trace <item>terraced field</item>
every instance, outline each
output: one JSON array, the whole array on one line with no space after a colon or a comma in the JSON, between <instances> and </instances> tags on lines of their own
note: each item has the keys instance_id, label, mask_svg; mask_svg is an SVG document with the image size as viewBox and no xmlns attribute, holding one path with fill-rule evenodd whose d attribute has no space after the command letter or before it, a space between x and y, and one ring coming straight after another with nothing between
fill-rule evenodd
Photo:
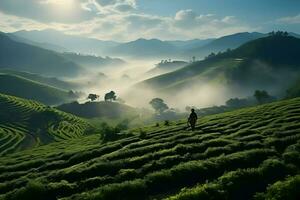
<instances>
[{"instance_id":1,"label":"terraced field","mask_svg":"<svg viewBox=\"0 0 300 200\"><path fill-rule=\"evenodd\" d=\"M134 136L107 143L102 143L96 134L79 139L54 143L19 153L9 155L0 159L0 199L34 199L89 200L104 199L119 200L168 199L172 200L207 199L221 200L226 199L300 199L300 98L254 107L207 117L200 119L195 132L191 132L184 121L172 122L169 126L151 127L146 127Z\"/></svg>"},{"instance_id":2,"label":"terraced field","mask_svg":"<svg viewBox=\"0 0 300 200\"><path fill-rule=\"evenodd\" d=\"M31 101L11 96L0 94L0 156L10 153L30 148L55 141L59 141L78 137L84 135L89 126L84 120L69 114L48 107L35 101Z\"/></svg>"}]
</instances>

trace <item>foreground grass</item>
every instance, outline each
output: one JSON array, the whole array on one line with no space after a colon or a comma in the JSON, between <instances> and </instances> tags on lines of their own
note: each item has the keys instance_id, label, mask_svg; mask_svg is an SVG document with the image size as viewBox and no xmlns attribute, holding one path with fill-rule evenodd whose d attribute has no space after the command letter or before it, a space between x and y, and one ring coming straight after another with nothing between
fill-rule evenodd
<instances>
[{"instance_id":1,"label":"foreground grass","mask_svg":"<svg viewBox=\"0 0 300 200\"><path fill-rule=\"evenodd\" d=\"M93 135L78 139L55 143L19 153L0 158L0 199L59 199L63 200L118 199L138 200L145 199L245 199L299 199L300 151L300 98L289 100L201 118L195 132L191 132L184 121L178 122L170 122L169 126L163 125L147 127L140 131L144 134L139 134L113 142L102 143L97 135Z\"/></svg>"}]
</instances>

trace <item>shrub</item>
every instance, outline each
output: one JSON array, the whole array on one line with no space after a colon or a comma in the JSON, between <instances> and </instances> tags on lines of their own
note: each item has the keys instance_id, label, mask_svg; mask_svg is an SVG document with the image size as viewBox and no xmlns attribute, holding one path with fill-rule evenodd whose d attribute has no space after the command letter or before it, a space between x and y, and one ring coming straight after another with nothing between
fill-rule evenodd
<instances>
[{"instance_id":1,"label":"shrub","mask_svg":"<svg viewBox=\"0 0 300 200\"><path fill-rule=\"evenodd\" d=\"M169 120L165 120L164 123L165 126L169 126L170 124Z\"/></svg>"},{"instance_id":2,"label":"shrub","mask_svg":"<svg viewBox=\"0 0 300 200\"><path fill-rule=\"evenodd\" d=\"M5 199L8 200L34 200L56 200L56 197L48 192L45 185L39 182L33 181L31 181L24 187L20 189L8 194Z\"/></svg>"},{"instance_id":3,"label":"shrub","mask_svg":"<svg viewBox=\"0 0 300 200\"><path fill-rule=\"evenodd\" d=\"M144 130L140 129L139 136L140 139L145 139L147 135L147 134Z\"/></svg>"},{"instance_id":4,"label":"shrub","mask_svg":"<svg viewBox=\"0 0 300 200\"><path fill-rule=\"evenodd\" d=\"M266 192L257 194L255 197L256 200L263 200L261 199L268 200L299 200L300 198L300 189L299 191L300 185L300 175L299 175L292 177L288 177L287 179L283 181L279 181L272 185L268 187Z\"/></svg>"}]
</instances>

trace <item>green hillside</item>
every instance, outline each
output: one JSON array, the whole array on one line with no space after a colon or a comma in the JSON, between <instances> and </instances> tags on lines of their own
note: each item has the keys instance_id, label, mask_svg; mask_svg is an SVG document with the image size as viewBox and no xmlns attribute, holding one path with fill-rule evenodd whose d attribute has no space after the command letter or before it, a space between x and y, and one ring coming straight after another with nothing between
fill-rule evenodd
<instances>
[{"instance_id":1,"label":"green hillside","mask_svg":"<svg viewBox=\"0 0 300 200\"><path fill-rule=\"evenodd\" d=\"M56 141L67 140L73 138L81 137L89 127L89 124L83 120L70 114L65 113L51 108L37 102L6 95L0 93L0 155L2 156L6 154L34 147Z\"/></svg>"},{"instance_id":2,"label":"green hillside","mask_svg":"<svg viewBox=\"0 0 300 200\"><path fill-rule=\"evenodd\" d=\"M60 104L58 103L68 102L73 100L77 97L68 93L68 91L57 88L24 78L20 76L2 73L0 73L0 93L9 94L7 95L12 95L23 98L35 100L43 103L49 105Z\"/></svg>"},{"instance_id":3,"label":"green hillside","mask_svg":"<svg viewBox=\"0 0 300 200\"><path fill-rule=\"evenodd\" d=\"M41 83L47 85L54 87L59 88L66 90L73 90L77 88L78 87L76 84L61 80L55 77L48 77L37 74L24 71L17 71L9 69L0 69L0 73L4 74L3 73L12 75L16 75L27 79Z\"/></svg>"},{"instance_id":4,"label":"green hillside","mask_svg":"<svg viewBox=\"0 0 300 200\"><path fill-rule=\"evenodd\" d=\"M282 199L299 200L300 148L300 98L299 98L264 105L201 118L194 133L186 128L186 121L171 122L169 126L163 125L143 128L140 134L109 143L101 143L97 135L88 136L77 140L55 143L1 158L0 163L0 198L8 200L18 199L81 200L109 199L120 200L165 199L177 200L206 199L215 200Z\"/></svg>"},{"instance_id":5,"label":"green hillside","mask_svg":"<svg viewBox=\"0 0 300 200\"><path fill-rule=\"evenodd\" d=\"M183 89L188 88L192 85L201 81L217 82L228 85L228 87L237 85L241 88L257 88L264 87L265 90L269 88L283 92L297 77L300 72L300 59L298 55L300 50L300 39L289 36L272 36L262 38L249 42L234 50L225 52L208 58L202 61L196 62L190 65L175 71L149 79L137 84L137 86L142 87L146 86L167 93L178 92L178 87Z\"/></svg>"},{"instance_id":6,"label":"green hillside","mask_svg":"<svg viewBox=\"0 0 300 200\"><path fill-rule=\"evenodd\" d=\"M185 52L184 53L185 55L201 57L204 57L212 52L216 53L220 52L225 51L229 48L234 49L250 41L265 37L268 35L256 32L248 33L250 32L241 32L243 33L238 33L221 37L217 39L213 40L207 44L202 46L189 49Z\"/></svg>"},{"instance_id":7,"label":"green hillside","mask_svg":"<svg viewBox=\"0 0 300 200\"><path fill-rule=\"evenodd\" d=\"M247 43L232 51L227 52L220 55L216 56L216 58L231 57L242 58L255 59L259 59L265 61L274 65L290 65L295 67L299 67L300 61L299 55L300 47L300 39L292 36L288 36L274 35L276 36L271 36L263 38L258 39Z\"/></svg>"},{"instance_id":8,"label":"green hillside","mask_svg":"<svg viewBox=\"0 0 300 200\"><path fill-rule=\"evenodd\" d=\"M23 43L17 42L11 39L5 34L0 32L0 68L8 68L20 71L27 71L32 73L36 73L49 76L65 77L66 76L68 77L77 75L82 69L79 65L65 58L58 53L38 47Z\"/></svg>"},{"instance_id":9,"label":"green hillside","mask_svg":"<svg viewBox=\"0 0 300 200\"><path fill-rule=\"evenodd\" d=\"M299 80L297 80L290 86L286 92L287 93L286 96L287 98L291 98L300 97L300 78L297 79Z\"/></svg>"},{"instance_id":10,"label":"green hillside","mask_svg":"<svg viewBox=\"0 0 300 200\"><path fill-rule=\"evenodd\" d=\"M114 102L108 102L102 101L100 102L87 102L83 104L79 104L78 102L69 103L58 106L57 109L66 112L82 117L87 118L98 118L105 117L114 119L118 118L122 118L130 116L134 116L137 115L137 111L135 108L128 106L127 105Z\"/></svg>"}]
</instances>

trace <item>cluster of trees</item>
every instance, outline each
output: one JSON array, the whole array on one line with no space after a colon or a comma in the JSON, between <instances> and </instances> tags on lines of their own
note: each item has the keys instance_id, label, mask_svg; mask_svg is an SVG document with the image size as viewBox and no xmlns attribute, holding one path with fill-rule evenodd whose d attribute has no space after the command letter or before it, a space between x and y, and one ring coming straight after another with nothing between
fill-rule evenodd
<instances>
[{"instance_id":1,"label":"cluster of trees","mask_svg":"<svg viewBox=\"0 0 300 200\"><path fill-rule=\"evenodd\" d=\"M274 101L276 98L268 94L268 92L264 90L256 90L254 94L255 99L256 99L259 104L262 104Z\"/></svg>"},{"instance_id":2,"label":"cluster of trees","mask_svg":"<svg viewBox=\"0 0 300 200\"><path fill-rule=\"evenodd\" d=\"M104 99L106 101L116 101L117 99L116 93L114 91L110 91L110 92L105 94ZM92 101L94 101L98 100L100 96L96 94L89 94L87 98L88 99ZM124 102L122 99L121 102Z\"/></svg>"},{"instance_id":3,"label":"cluster of trees","mask_svg":"<svg viewBox=\"0 0 300 200\"><path fill-rule=\"evenodd\" d=\"M169 108L169 106L165 103L163 99L159 98L153 98L149 103L156 112L157 113L153 116L154 118L152 119L160 121L163 120L175 120L180 119L184 117L181 112L181 115L178 111L173 108Z\"/></svg>"},{"instance_id":4,"label":"cluster of trees","mask_svg":"<svg viewBox=\"0 0 300 200\"><path fill-rule=\"evenodd\" d=\"M250 106L255 106L253 105L268 103L276 100L276 98L270 95L267 91L263 90L256 90L253 95L252 97L244 98L232 98L226 101L225 105L208 107L208 108L197 109L194 107L191 107L187 106L186 109L187 112L190 112L191 109L194 108L199 115L207 115L220 113L237 109Z\"/></svg>"},{"instance_id":5,"label":"cluster of trees","mask_svg":"<svg viewBox=\"0 0 300 200\"><path fill-rule=\"evenodd\" d=\"M102 128L98 131L101 133L101 140L105 142L118 140L124 138L131 136L133 136L132 133L121 133L123 132L127 130L128 130L129 126L129 121L130 120L126 119L122 121L115 126L111 126L104 122L103 122L100 127Z\"/></svg>"},{"instance_id":6,"label":"cluster of trees","mask_svg":"<svg viewBox=\"0 0 300 200\"><path fill-rule=\"evenodd\" d=\"M155 98L153 99L148 103L153 107L153 108L156 112L160 114L169 109L168 105L165 103L163 99L159 98Z\"/></svg>"},{"instance_id":7,"label":"cluster of trees","mask_svg":"<svg viewBox=\"0 0 300 200\"><path fill-rule=\"evenodd\" d=\"M170 59L166 60L161 60L160 64L171 63L173 61Z\"/></svg>"},{"instance_id":8,"label":"cluster of trees","mask_svg":"<svg viewBox=\"0 0 300 200\"><path fill-rule=\"evenodd\" d=\"M289 33L285 31L275 31L277 32L273 31L271 32L267 35L272 36L278 36L285 37L289 36Z\"/></svg>"},{"instance_id":9,"label":"cluster of trees","mask_svg":"<svg viewBox=\"0 0 300 200\"><path fill-rule=\"evenodd\" d=\"M223 53L228 53L232 51L229 47L227 50L223 52L219 51L218 53L213 53L215 52L210 53L209 55L205 57L205 60L209 59L214 58L217 56L221 55Z\"/></svg>"}]
</instances>

